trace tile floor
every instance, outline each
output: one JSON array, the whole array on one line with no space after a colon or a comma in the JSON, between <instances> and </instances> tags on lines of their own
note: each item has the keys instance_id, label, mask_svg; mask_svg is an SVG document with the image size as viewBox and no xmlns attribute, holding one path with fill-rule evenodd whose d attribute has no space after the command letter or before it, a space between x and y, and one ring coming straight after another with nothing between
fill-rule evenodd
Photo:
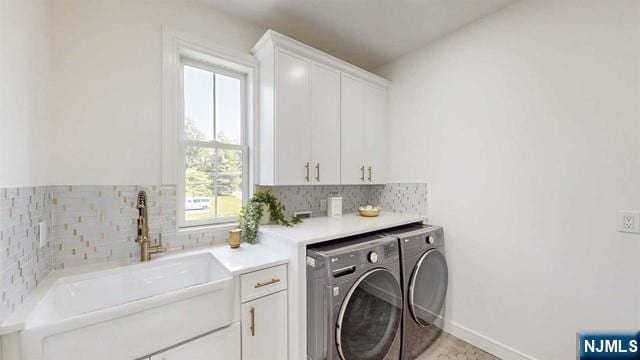
<instances>
[{"instance_id":1,"label":"tile floor","mask_svg":"<svg viewBox=\"0 0 640 360\"><path fill-rule=\"evenodd\" d=\"M499 358L486 352L447 333L443 332L435 342L422 354L416 360L499 360Z\"/></svg>"}]
</instances>

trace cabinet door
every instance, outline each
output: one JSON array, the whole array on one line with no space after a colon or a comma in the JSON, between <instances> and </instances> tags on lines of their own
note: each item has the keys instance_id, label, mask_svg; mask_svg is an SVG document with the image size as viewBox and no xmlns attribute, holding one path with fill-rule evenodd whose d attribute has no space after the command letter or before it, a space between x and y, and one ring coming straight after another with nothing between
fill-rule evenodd
<instances>
[{"instance_id":1,"label":"cabinet door","mask_svg":"<svg viewBox=\"0 0 640 360\"><path fill-rule=\"evenodd\" d=\"M193 360L240 360L241 356L240 331L240 324L236 323L228 327L185 343L176 347L150 357L149 360L182 360L186 359Z\"/></svg>"},{"instance_id":2,"label":"cabinet door","mask_svg":"<svg viewBox=\"0 0 640 360\"><path fill-rule=\"evenodd\" d=\"M282 291L277 293L242 304L242 360L287 360L287 291Z\"/></svg>"},{"instance_id":3,"label":"cabinet door","mask_svg":"<svg viewBox=\"0 0 640 360\"><path fill-rule=\"evenodd\" d=\"M312 154L312 175L311 184L340 184L340 104L340 72L313 62L311 80L312 88L311 92Z\"/></svg>"},{"instance_id":4,"label":"cabinet door","mask_svg":"<svg viewBox=\"0 0 640 360\"><path fill-rule=\"evenodd\" d=\"M365 158L366 174L365 183L384 184L386 181L386 89L371 83L365 83L365 102L364 109L365 113L364 122L365 146Z\"/></svg>"},{"instance_id":5,"label":"cabinet door","mask_svg":"<svg viewBox=\"0 0 640 360\"><path fill-rule=\"evenodd\" d=\"M364 183L365 162L364 157L365 153L364 138L364 115L365 87L363 82L348 75L342 73L341 82L341 173L342 184L359 184Z\"/></svg>"},{"instance_id":6,"label":"cabinet door","mask_svg":"<svg viewBox=\"0 0 640 360\"><path fill-rule=\"evenodd\" d=\"M275 81L276 85L275 108L276 115L275 120L275 184L280 185L296 185L307 184L311 178L311 131L310 96L310 61L277 48L275 56Z\"/></svg>"}]
</instances>

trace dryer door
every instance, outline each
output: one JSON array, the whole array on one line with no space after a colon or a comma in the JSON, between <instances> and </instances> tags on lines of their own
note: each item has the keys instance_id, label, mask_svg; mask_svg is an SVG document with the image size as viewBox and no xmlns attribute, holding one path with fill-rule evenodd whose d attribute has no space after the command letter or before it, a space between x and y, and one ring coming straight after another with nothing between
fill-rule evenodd
<instances>
[{"instance_id":1,"label":"dryer door","mask_svg":"<svg viewBox=\"0 0 640 360\"><path fill-rule=\"evenodd\" d=\"M408 296L409 309L413 318L420 326L425 327L430 326L439 316L444 306L448 283L448 268L443 254L438 249L432 249L425 252L419 259L410 278Z\"/></svg>"},{"instance_id":2,"label":"dryer door","mask_svg":"<svg viewBox=\"0 0 640 360\"><path fill-rule=\"evenodd\" d=\"M402 312L402 292L399 282L389 270L381 268L376 268L365 273L356 281L347 294L341 306L336 326L336 343L340 357L344 360L362 360L397 359L399 355L399 343Z\"/></svg>"}]
</instances>

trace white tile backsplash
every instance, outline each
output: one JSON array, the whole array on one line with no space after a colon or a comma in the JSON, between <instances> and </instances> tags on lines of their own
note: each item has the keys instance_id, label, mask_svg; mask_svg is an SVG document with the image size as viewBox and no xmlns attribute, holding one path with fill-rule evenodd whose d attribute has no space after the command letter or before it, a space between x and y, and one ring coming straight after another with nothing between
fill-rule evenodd
<instances>
[{"instance_id":1,"label":"white tile backsplash","mask_svg":"<svg viewBox=\"0 0 640 360\"><path fill-rule=\"evenodd\" d=\"M135 243L137 211L135 205L138 190L145 190L148 194L151 241L161 240L169 250L179 250L223 243L227 240L227 230L207 228L185 231L176 231L176 186L59 186L12 188L0 189L0 275L2 282L0 289L0 322L6 318L24 298L51 270L139 257L139 246ZM268 187L284 204L289 215L302 210L311 210L314 216L321 216L326 214L320 210L320 200L328 197L332 193L339 193L343 198L343 214L356 212L358 206L370 204L382 206L384 211L427 214L427 185L415 184L303 186ZM38 222L47 219L49 224L49 244L42 249L38 249L37 233Z\"/></svg>"},{"instance_id":2,"label":"white tile backsplash","mask_svg":"<svg viewBox=\"0 0 640 360\"><path fill-rule=\"evenodd\" d=\"M95 263L99 263L125 259L135 259L139 257L139 245L135 242L137 211L136 206L137 192L145 189L149 202L149 215L150 237L152 242L160 241L170 251L199 247L226 242L228 231L203 228L199 230L177 231L176 222L176 186L169 186L54 186L50 187L52 201L54 250L53 255L53 268L66 268Z\"/></svg>"},{"instance_id":3,"label":"white tile backsplash","mask_svg":"<svg viewBox=\"0 0 640 360\"><path fill-rule=\"evenodd\" d=\"M286 209L286 214L291 215L297 211L311 210L314 216L325 216L327 211L320 211L320 200L325 199L332 193L337 193L343 197L343 214L356 212L359 206L368 205L381 206L384 211L410 213L426 215L427 211L427 183L393 183L384 185L343 185L321 186L288 186L260 187L266 189L270 189L281 201Z\"/></svg>"},{"instance_id":4,"label":"white tile backsplash","mask_svg":"<svg viewBox=\"0 0 640 360\"><path fill-rule=\"evenodd\" d=\"M380 187L373 188L370 195L373 202L379 204L383 207L383 211L410 213L423 215L427 215L427 183L393 183Z\"/></svg>"},{"instance_id":5,"label":"white tile backsplash","mask_svg":"<svg viewBox=\"0 0 640 360\"><path fill-rule=\"evenodd\" d=\"M22 304L26 295L47 275L51 268L52 258L52 247L51 243L42 248L38 248L38 240L37 235L39 222L47 219L51 225L50 197L46 187L26 187L22 188L8 188L0 189L0 273L2 280L0 287L0 322L6 319L14 310L16 306Z\"/></svg>"},{"instance_id":6,"label":"white tile backsplash","mask_svg":"<svg viewBox=\"0 0 640 360\"><path fill-rule=\"evenodd\" d=\"M261 187L259 188L271 190L273 194L278 197L285 207L285 213L290 217L294 212L311 210L314 216L322 216L326 215L326 210L320 211L320 199L326 199L331 193L336 193L343 197L343 213L352 213L356 212L358 207L369 204L373 199L369 198L371 193L375 188L381 191L384 185L330 185L325 186L285 186Z\"/></svg>"}]
</instances>

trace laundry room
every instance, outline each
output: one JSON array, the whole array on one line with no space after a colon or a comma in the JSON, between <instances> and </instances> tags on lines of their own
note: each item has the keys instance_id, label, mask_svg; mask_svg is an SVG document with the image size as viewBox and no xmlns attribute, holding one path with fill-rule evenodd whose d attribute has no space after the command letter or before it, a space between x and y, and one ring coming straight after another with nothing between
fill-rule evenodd
<instances>
[{"instance_id":1,"label":"laundry room","mask_svg":"<svg viewBox=\"0 0 640 360\"><path fill-rule=\"evenodd\" d=\"M0 360L487 360L640 359L640 162L640 0L0 0Z\"/></svg>"}]
</instances>

